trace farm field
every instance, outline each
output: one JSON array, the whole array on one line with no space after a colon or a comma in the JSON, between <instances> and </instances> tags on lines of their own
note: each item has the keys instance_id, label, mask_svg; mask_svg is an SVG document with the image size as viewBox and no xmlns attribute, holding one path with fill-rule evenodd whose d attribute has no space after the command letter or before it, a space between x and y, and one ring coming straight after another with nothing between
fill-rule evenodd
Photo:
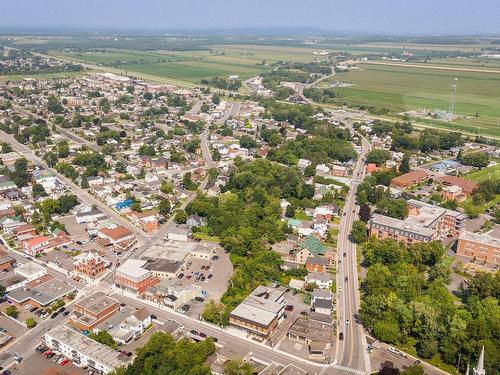
<instances>
[{"instance_id":1,"label":"farm field","mask_svg":"<svg viewBox=\"0 0 500 375\"><path fill-rule=\"evenodd\" d=\"M77 72L70 72L48 73L37 74L15 75L0 75L0 82L11 81L15 81L20 80L25 78L44 79L68 78L77 78L93 72L91 69L88 69Z\"/></svg>"},{"instance_id":2,"label":"farm field","mask_svg":"<svg viewBox=\"0 0 500 375\"><path fill-rule=\"evenodd\" d=\"M449 106L452 79L457 78L456 105L456 113L461 117L450 123L440 123L440 126L475 133L479 128L479 134L500 137L500 129L498 122L500 115L500 74L476 72L448 71L412 67L359 64L360 70L354 70L344 73L340 73L321 84L324 88L334 81L342 80L355 85L350 87L337 89L340 95L339 101L357 105L370 105L379 108L386 108L395 113L411 110L423 109L430 110L440 109L447 110ZM421 122L433 124L431 120Z\"/></svg>"}]
</instances>

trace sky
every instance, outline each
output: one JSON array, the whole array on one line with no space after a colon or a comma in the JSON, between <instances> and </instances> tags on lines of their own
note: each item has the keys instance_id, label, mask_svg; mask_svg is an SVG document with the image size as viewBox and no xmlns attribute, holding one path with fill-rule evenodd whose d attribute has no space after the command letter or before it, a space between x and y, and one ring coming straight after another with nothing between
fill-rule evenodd
<instances>
[{"instance_id":1,"label":"sky","mask_svg":"<svg viewBox=\"0 0 500 375\"><path fill-rule=\"evenodd\" d=\"M284 27L309 27L336 32L382 33L391 34L500 34L500 0L0 0L0 29L45 28L61 28L94 30L113 29L140 29L163 30L198 29L277 28Z\"/></svg>"}]
</instances>

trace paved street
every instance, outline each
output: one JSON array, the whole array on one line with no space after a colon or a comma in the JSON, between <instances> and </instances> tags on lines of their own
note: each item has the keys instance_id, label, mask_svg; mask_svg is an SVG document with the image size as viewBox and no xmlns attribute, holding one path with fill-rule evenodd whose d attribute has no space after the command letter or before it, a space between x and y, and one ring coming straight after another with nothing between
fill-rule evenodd
<instances>
[{"instance_id":1,"label":"paved street","mask_svg":"<svg viewBox=\"0 0 500 375\"><path fill-rule=\"evenodd\" d=\"M359 309L359 297L356 252L356 247L349 237L352 225L357 216L356 193L358 185L364 179L364 157L371 147L367 140L362 137L362 150L354 169L353 176L340 224L337 247L338 266L337 279L337 317L339 322L338 331L344 333L344 340L339 340L337 335L337 351L335 359L338 364L370 372L370 363L368 357L366 341L364 338L362 325L357 323L354 318Z\"/></svg>"}]
</instances>

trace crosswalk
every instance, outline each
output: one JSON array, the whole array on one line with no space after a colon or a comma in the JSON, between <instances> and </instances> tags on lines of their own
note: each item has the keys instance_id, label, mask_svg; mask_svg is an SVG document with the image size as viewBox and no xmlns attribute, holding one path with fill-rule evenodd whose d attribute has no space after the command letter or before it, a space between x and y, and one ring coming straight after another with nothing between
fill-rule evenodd
<instances>
[{"instance_id":1,"label":"crosswalk","mask_svg":"<svg viewBox=\"0 0 500 375\"><path fill-rule=\"evenodd\" d=\"M359 370L344 366L336 364L334 364L333 367L337 369L352 373L359 375L364 375L366 374L365 371Z\"/></svg>"}]
</instances>

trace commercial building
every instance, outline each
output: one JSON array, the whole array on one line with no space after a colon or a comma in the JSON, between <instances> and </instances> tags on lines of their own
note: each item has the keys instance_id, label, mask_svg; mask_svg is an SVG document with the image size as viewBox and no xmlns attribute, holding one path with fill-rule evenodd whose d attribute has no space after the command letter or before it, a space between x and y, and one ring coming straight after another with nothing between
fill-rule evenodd
<instances>
[{"instance_id":1,"label":"commercial building","mask_svg":"<svg viewBox=\"0 0 500 375\"><path fill-rule=\"evenodd\" d=\"M64 299L68 295L76 291L76 288L70 285L67 282L54 278L48 274L38 279L32 281L23 286L13 290L7 294L7 299L12 304L19 308L24 308L28 305L32 307L46 307L58 300Z\"/></svg>"},{"instance_id":2,"label":"commercial building","mask_svg":"<svg viewBox=\"0 0 500 375\"><path fill-rule=\"evenodd\" d=\"M101 275L105 272L106 267L106 263L104 259L97 252L93 251L89 251L81 254L75 257L74 266L74 272L81 276L91 278L95 278Z\"/></svg>"},{"instance_id":3,"label":"commercial building","mask_svg":"<svg viewBox=\"0 0 500 375\"><path fill-rule=\"evenodd\" d=\"M461 255L467 257L476 259L497 265L500 265L500 239L494 237L486 234L480 234L469 232L463 232L458 239L457 251L457 255Z\"/></svg>"},{"instance_id":4,"label":"commercial building","mask_svg":"<svg viewBox=\"0 0 500 375\"><path fill-rule=\"evenodd\" d=\"M375 236L380 239L393 238L398 241L401 241L409 244L419 242L428 242L437 239L437 230L426 228L423 226L412 224L401 220L378 214L374 214L370 221L370 236Z\"/></svg>"},{"instance_id":5,"label":"commercial building","mask_svg":"<svg viewBox=\"0 0 500 375\"><path fill-rule=\"evenodd\" d=\"M131 231L126 228L122 226L115 226L110 228L106 227L101 228L97 233L98 241L102 246L107 247L112 245L116 248L123 251L127 250L133 246L137 241L134 235Z\"/></svg>"},{"instance_id":6,"label":"commercial building","mask_svg":"<svg viewBox=\"0 0 500 375\"><path fill-rule=\"evenodd\" d=\"M215 245L205 244L203 245L198 245L193 249L189 255L190 258L195 258L199 259L208 260L212 258L215 254Z\"/></svg>"},{"instance_id":7,"label":"commercial building","mask_svg":"<svg viewBox=\"0 0 500 375\"><path fill-rule=\"evenodd\" d=\"M332 287L333 283L333 281L330 274L328 273L310 272L305 278L305 282L308 284L316 284L318 288L323 289L328 289Z\"/></svg>"},{"instance_id":8,"label":"commercial building","mask_svg":"<svg viewBox=\"0 0 500 375\"><path fill-rule=\"evenodd\" d=\"M78 329L91 331L98 325L113 315L118 310L120 306L118 301L108 296L102 292L97 292L76 303L74 309L69 318L70 323Z\"/></svg>"},{"instance_id":9,"label":"commercial building","mask_svg":"<svg viewBox=\"0 0 500 375\"><path fill-rule=\"evenodd\" d=\"M244 330L256 335L266 337L274 331L277 327L284 314L284 293L274 288L269 288L265 286L258 286L254 291L231 312L229 316L229 321L231 326Z\"/></svg>"},{"instance_id":10,"label":"commercial building","mask_svg":"<svg viewBox=\"0 0 500 375\"><path fill-rule=\"evenodd\" d=\"M174 309L178 309L184 304L192 300L196 297L201 296L202 290L198 285L192 284L185 286L179 285L174 282L177 280L162 280L161 282L147 289L144 295L145 298L149 300Z\"/></svg>"},{"instance_id":11,"label":"commercial building","mask_svg":"<svg viewBox=\"0 0 500 375\"><path fill-rule=\"evenodd\" d=\"M307 345L310 357L324 356L326 351L331 348L331 344L334 339L333 330L331 325L323 323L306 318L299 317L292 325L289 329L287 333L288 338L304 343Z\"/></svg>"},{"instance_id":12,"label":"commercial building","mask_svg":"<svg viewBox=\"0 0 500 375\"><path fill-rule=\"evenodd\" d=\"M115 281L115 285L119 288L139 294L143 294L147 288L156 284L159 282L158 277L144 267L149 262L145 260L132 259L128 259L116 270Z\"/></svg>"},{"instance_id":13,"label":"commercial building","mask_svg":"<svg viewBox=\"0 0 500 375\"><path fill-rule=\"evenodd\" d=\"M175 260L163 259L156 259L149 261L145 264L144 268L151 271L152 275L156 276L160 278L173 278L178 276L181 272L184 262Z\"/></svg>"},{"instance_id":14,"label":"commercial building","mask_svg":"<svg viewBox=\"0 0 500 375\"><path fill-rule=\"evenodd\" d=\"M59 325L45 333L45 341L47 346L56 351L61 353L71 360L76 364L80 366L88 366L89 368L105 374L109 373L115 368L121 366L126 365L131 361L128 357L117 351L109 347L87 337L65 325Z\"/></svg>"}]
</instances>

